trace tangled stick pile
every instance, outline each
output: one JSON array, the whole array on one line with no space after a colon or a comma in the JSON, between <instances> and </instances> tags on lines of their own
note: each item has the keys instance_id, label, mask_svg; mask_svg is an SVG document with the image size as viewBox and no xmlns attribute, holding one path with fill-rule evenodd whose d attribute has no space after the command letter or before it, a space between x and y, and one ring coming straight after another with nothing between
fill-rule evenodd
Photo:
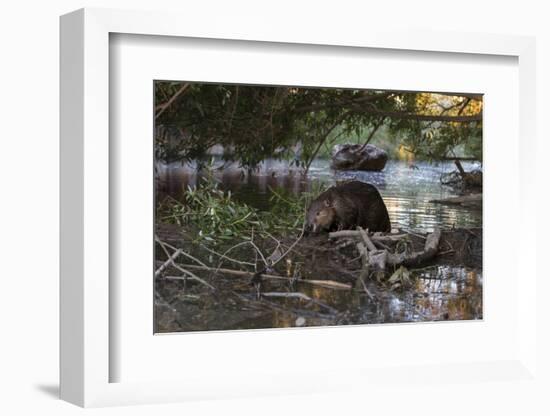
<instances>
[{"instance_id":1,"label":"tangled stick pile","mask_svg":"<svg viewBox=\"0 0 550 416\"><path fill-rule=\"evenodd\" d=\"M395 244L409 237L409 234L390 235L385 235L378 233L369 236L368 231L358 227L357 231L341 231L330 233L328 237L332 239L343 238L351 238L356 239L356 246L358 251L362 258L365 267L371 267L377 271L383 271L389 266L397 267L402 265L407 266L418 266L434 257L437 254L441 237L441 229L436 229L431 233L427 235L423 251L411 251L406 249L400 252L396 249L392 250L389 245Z\"/></svg>"}]
</instances>

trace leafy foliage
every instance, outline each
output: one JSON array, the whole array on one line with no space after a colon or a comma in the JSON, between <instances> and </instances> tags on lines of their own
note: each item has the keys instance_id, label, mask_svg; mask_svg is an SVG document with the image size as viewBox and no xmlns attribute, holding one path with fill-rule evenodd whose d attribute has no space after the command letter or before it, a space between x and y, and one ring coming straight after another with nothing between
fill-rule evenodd
<instances>
[{"instance_id":1,"label":"leafy foliage","mask_svg":"<svg viewBox=\"0 0 550 416\"><path fill-rule=\"evenodd\" d=\"M184 194L181 201L168 197L158 204L156 212L158 222L174 223L184 227L195 235L196 240L215 245L230 240L241 239L248 240L255 233L268 237L272 233L279 235L294 231L298 232L302 229L306 207L314 196L323 191L326 184L316 184L310 192L304 192L297 195L292 194L282 189L271 189L271 211L262 211L236 200L230 191L222 191L212 174L206 174L198 187L189 187Z\"/></svg>"},{"instance_id":2,"label":"leafy foliage","mask_svg":"<svg viewBox=\"0 0 550 416\"><path fill-rule=\"evenodd\" d=\"M392 135L400 137L402 143L410 152L433 159L450 156L459 151L481 158L481 131L482 97L469 94L446 94L342 89L229 85L157 81L155 85L156 123L156 155L158 160L201 160L212 146L219 144L223 146L225 160L236 160L245 168L253 169L263 160L269 157L292 160L299 166L308 167L312 159L334 142L343 137L362 137L382 122Z\"/></svg>"},{"instance_id":3,"label":"leafy foliage","mask_svg":"<svg viewBox=\"0 0 550 416\"><path fill-rule=\"evenodd\" d=\"M437 116L442 118L429 121L393 119L389 122L390 130L395 134L399 134L403 137L402 144L410 153L431 159L456 156L458 152L482 160L482 123L481 118L468 122L444 121L444 117L474 117L481 114L482 110L481 99L476 99L427 93L417 93L414 98L407 96L403 103L402 111L430 116Z\"/></svg>"}]
</instances>

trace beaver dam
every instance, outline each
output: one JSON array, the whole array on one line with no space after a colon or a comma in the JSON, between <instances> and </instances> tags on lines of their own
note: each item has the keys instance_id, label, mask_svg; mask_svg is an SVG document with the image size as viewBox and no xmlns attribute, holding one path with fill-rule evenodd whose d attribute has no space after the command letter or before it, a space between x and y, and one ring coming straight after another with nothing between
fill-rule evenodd
<instances>
[{"instance_id":1,"label":"beaver dam","mask_svg":"<svg viewBox=\"0 0 550 416\"><path fill-rule=\"evenodd\" d=\"M286 187L275 186L282 178L260 171L268 180L263 190L256 185L251 186L253 199L243 192L243 183L255 180L243 178L195 178L196 184L191 186L183 168L168 171L164 178L168 185L157 197L157 221L155 237L155 312L156 332L169 332L360 324L482 319L482 235L480 202L476 198L460 196L425 174L430 169L414 170L395 163L387 168L391 175L372 173L365 179L364 173L335 180L357 179L377 185L387 206L391 220L391 230L372 232L366 227L332 228L313 234L308 226L307 207L333 183L313 174L304 183L298 178L285 177ZM397 176L392 170L402 169L414 186L403 186L403 175L397 177L401 184L397 193L390 181ZM260 200L259 206L253 207L245 201Z\"/></svg>"}]
</instances>

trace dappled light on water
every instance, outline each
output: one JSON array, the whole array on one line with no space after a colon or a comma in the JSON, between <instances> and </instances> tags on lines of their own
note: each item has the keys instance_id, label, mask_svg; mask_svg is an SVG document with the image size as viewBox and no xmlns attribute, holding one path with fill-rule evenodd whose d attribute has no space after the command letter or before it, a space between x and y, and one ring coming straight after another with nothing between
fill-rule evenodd
<instances>
[{"instance_id":1,"label":"dappled light on water","mask_svg":"<svg viewBox=\"0 0 550 416\"><path fill-rule=\"evenodd\" d=\"M330 170L330 161L325 159L316 159L312 165L308 177L303 177L298 170L289 168L288 163L274 160L264 161L257 171L245 175L237 164L226 164L224 169L214 170L215 177L220 183L223 189L231 190L237 199L262 210L268 210L270 202L270 188L281 188L295 194L310 190L312 181L321 181L330 184L340 180L355 179L375 185L379 190L386 204L393 227L430 232L437 226L444 228L461 227L481 227L481 211L455 206L444 206L429 202L435 199L440 199L458 195L456 191L449 187L441 185L440 176L455 169L453 162L440 162L436 164L419 161L411 167L410 162L389 160L382 172L349 171L335 172ZM187 165L176 164L162 167L160 180L166 193L177 198L189 186L193 187L200 183L198 174L193 164ZM479 166L474 163L463 162L464 168L469 170ZM219 168L224 165L218 161Z\"/></svg>"}]
</instances>

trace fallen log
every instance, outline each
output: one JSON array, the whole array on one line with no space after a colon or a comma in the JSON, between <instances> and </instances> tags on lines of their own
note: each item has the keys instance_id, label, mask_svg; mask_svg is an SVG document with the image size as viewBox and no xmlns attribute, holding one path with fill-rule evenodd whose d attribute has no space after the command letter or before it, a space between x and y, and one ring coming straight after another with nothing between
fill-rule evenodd
<instances>
[{"instance_id":1,"label":"fallen log","mask_svg":"<svg viewBox=\"0 0 550 416\"><path fill-rule=\"evenodd\" d=\"M435 229L434 232L428 235L426 241L423 251L418 251L409 253L403 252L398 254L388 253L387 258L387 264L394 266L416 266L432 258L437 254L441 235L441 229Z\"/></svg>"}]
</instances>

